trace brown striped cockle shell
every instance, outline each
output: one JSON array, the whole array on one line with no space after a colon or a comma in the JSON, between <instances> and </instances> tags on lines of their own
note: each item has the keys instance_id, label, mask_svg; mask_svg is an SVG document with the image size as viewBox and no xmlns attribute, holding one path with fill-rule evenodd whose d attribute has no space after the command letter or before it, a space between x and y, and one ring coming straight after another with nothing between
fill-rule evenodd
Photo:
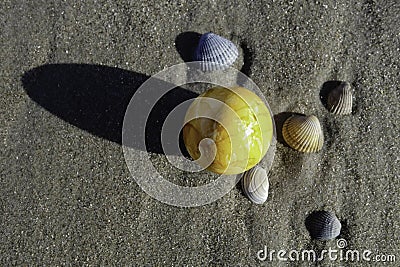
<instances>
[{"instance_id":1,"label":"brown striped cockle shell","mask_svg":"<svg viewBox=\"0 0 400 267\"><path fill-rule=\"evenodd\" d=\"M301 152L316 152L322 149L324 139L323 134L320 123L317 117L313 115L308 116L302 115L293 115L287 119L284 123L282 128L282 132L283 138L288 145L294 149Z\"/></svg>"},{"instance_id":2,"label":"brown striped cockle shell","mask_svg":"<svg viewBox=\"0 0 400 267\"><path fill-rule=\"evenodd\" d=\"M352 94L350 84L347 82L341 82L338 86L332 89L329 93L327 101L327 106L328 110L334 114L341 115L351 114L352 110Z\"/></svg>"}]
</instances>

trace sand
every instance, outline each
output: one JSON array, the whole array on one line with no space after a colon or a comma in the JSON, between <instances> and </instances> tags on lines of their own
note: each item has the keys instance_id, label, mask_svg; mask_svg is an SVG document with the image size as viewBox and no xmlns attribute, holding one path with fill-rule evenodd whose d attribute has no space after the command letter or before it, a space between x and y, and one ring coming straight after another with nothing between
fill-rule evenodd
<instances>
[{"instance_id":1,"label":"sand","mask_svg":"<svg viewBox=\"0 0 400 267\"><path fill-rule=\"evenodd\" d=\"M98 1L94 2L52 1L0 1L0 83L1 97L0 124L1 128L0 245L0 265L29 265L244 266L365 266L365 262L324 261L312 263L305 261L283 262L275 257L273 261L257 259L257 252L266 247L270 250L335 249L337 240L325 241L311 240L304 224L305 217L313 211L322 209L334 212L343 223L342 236L348 243L347 249L372 251L373 255L395 255L397 261L386 266L398 266L400 260L399 155L400 5L395 1L286 1L252 2L236 1L185 2L171 3L167 1ZM242 70L254 80L261 89L277 119L290 112L316 115L320 120L325 136L324 147L320 153L302 154L278 142L274 161L270 173L270 197L264 205L253 205L237 186L216 202L195 208L181 208L162 203L143 192L131 176L123 156L120 130L125 107L136 88L150 76L172 65L184 62L199 33L214 32L232 40L241 47ZM335 116L327 111L320 100L320 91L324 83L332 80L347 80L352 86L355 104L351 115ZM155 167L175 178L176 170L167 164L155 140L150 151ZM180 100L196 96L194 86L187 86ZM154 128L162 125L155 115ZM174 102L166 102L166 107L173 108ZM146 176L150 170L143 169L140 174ZM191 184L197 176L193 175L188 178Z\"/></svg>"}]
</instances>

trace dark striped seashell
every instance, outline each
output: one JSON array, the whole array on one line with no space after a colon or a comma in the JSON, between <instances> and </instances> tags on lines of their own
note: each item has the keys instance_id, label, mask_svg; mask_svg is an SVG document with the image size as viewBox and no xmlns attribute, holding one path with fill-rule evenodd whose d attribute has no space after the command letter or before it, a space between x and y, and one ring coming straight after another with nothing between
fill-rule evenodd
<instances>
[{"instance_id":1,"label":"dark striped seashell","mask_svg":"<svg viewBox=\"0 0 400 267\"><path fill-rule=\"evenodd\" d=\"M329 94L327 102L327 106L330 112L337 115L342 115L351 114L352 110L352 98L353 98L350 85L348 82L341 82L337 87L333 88Z\"/></svg>"},{"instance_id":2,"label":"dark striped seashell","mask_svg":"<svg viewBox=\"0 0 400 267\"><path fill-rule=\"evenodd\" d=\"M234 43L216 34L209 32L211 33L206 33L201 36L199 43L194 55L194 61L201 61L201 69L204 71L209 71L222 70L226 69L234 63L239 55L238 50Z\"/></svg>"},{"instance_id":3,"label":"dark striped seashell","mask_svg":"<svg viewBox=\"0 0 400 267\"><path fill-rule=\"evenodd\" d=\"M322 240L327 240L336 238L340 234L341 228L341 224L337 217L333 213L325 211L317 211L310 214L306 219L305 223L306 227L309 232L311 237L315 239Z\"/></svg>"}]
</instances>

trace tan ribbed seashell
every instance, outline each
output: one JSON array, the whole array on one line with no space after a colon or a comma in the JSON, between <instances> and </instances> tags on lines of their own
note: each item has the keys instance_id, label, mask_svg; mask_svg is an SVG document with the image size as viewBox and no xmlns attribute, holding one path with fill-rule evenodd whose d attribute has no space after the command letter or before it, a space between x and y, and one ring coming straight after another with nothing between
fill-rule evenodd
<instances>
[{"instance_id":1,"label":"tan ribbed seashell","mask_svg":"<svg viewBox=\"0 0 400 267\"><path fill-rule=\"evenodd\" d=\"M317 117L312 115L308 116L300 115L293 115L286 120L283 125L282 132L283 137L286 143L292 148L301 152L316 152L322 149L324 139L323 134L320 123Z\"/></svg>"},{"instance_id":2,"label":"tan ribbed seashell","mask_svg":"<svg viewBox=\"0 0 400 267\"><path fill-rule=\"evenodd\" d=\"M268 176L266 170L259 166L255 166L249 170L244 173L242 179L242 188L247 197L255 204L262 204L268 199L269 183Z\"/></svg>"},{"instance_id":3,"label":"tan ribbed seashell","mask_svg":"<svg viewBox=\"0 0 400 267\"><path fill-rule=\"evenodd\" d=\"M338 86L332 89L328 96L327 103L328 110L334 114L340 115L351 114L352 110L352 94L350 84L347 82L341 82Z\"/></svg>"}]
</instances>

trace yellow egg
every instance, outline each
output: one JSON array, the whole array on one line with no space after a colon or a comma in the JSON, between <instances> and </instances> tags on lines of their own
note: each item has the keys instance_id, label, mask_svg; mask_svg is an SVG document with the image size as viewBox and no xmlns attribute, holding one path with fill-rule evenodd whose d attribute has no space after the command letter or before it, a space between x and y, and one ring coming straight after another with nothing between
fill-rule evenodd
<instances>
[{"instance_id":1,"label":"yellow egg","mask_svg":"<svg viewBox=\"0 0 400 267\"><path fill-rule=\"evenodd\" d=\"M183 137L186 148L192 158L203 167L213 172L220 174L239 174L255 166L265 155L270 145L273 135L273 122L269 110L263 101L255 94L246 88L240 87L231 88L215 87L208 90L195 99L188 109L185 118L186 123L183 129Z\"/></svg>"}]
</instances>

